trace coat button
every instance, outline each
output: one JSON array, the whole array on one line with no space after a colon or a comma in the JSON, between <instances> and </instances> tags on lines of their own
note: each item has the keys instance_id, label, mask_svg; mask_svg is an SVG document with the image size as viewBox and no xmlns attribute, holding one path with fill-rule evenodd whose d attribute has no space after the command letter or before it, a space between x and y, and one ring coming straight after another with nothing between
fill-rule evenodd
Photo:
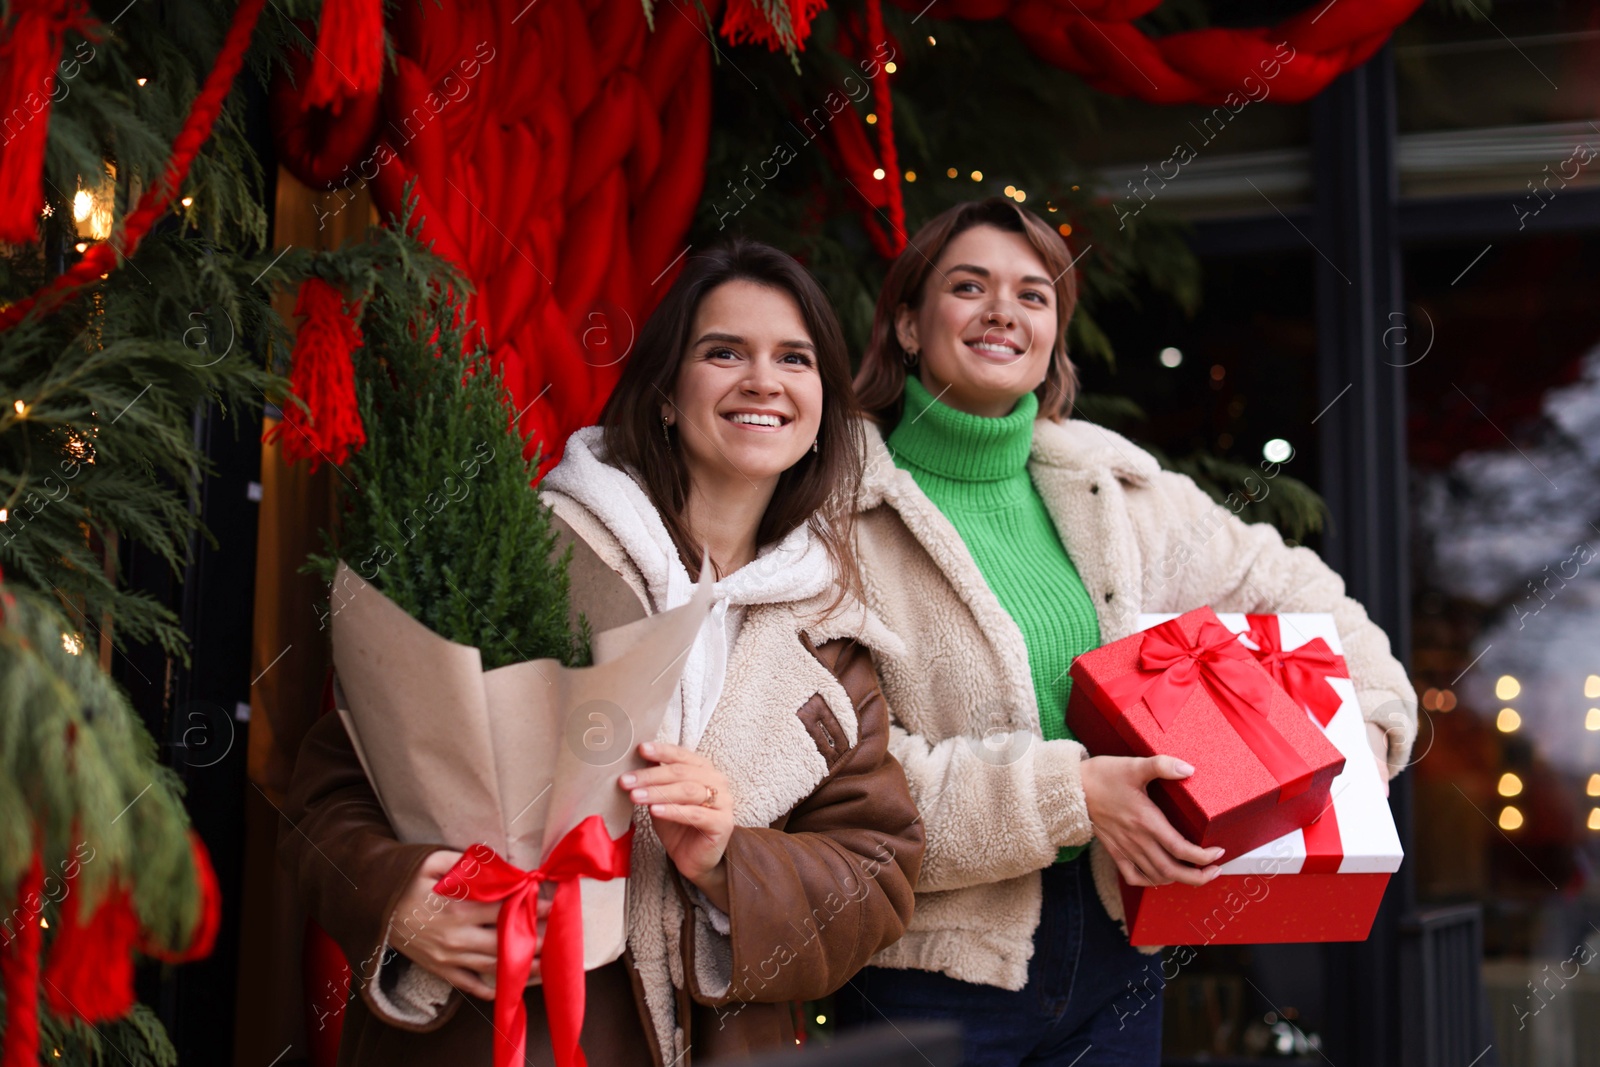
<instances>
[{"instance_id":1,"label":"coat button","mask_svg":"<svg viewBox=\"0 0 1600 1067\"><path fill-rule=\"evenodd\" d=\"M1089 491L1093 494L1098 494L1099 490L1098 484L1092 484Z\"/></svg>"},{"instance_id":2,"label":"coat button","mask_svg":"<svg viewBox=\"0 0 1600 1067\"><path fill-rule=\"evenodd\" d=\"M1114 593L1107 591L1104 598L1106 602L1110 602L1114 598Z\"/></svg>"}]
</instances>

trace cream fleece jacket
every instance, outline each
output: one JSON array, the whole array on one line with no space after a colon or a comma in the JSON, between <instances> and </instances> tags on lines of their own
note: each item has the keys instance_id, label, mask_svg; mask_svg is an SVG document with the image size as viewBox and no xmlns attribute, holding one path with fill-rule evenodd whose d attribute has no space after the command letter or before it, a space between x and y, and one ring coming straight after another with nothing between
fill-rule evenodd
<instances>
[{"instance_id":1,"label":"cream fleece jacket","mask_svg":"<svg viewBox=\"0 0 1600 1067\"><path fill-rule=\"evenodd\" d=\"M801 643L802 634L817 645L842 637L854 638L877 655L903 651L897 638L853 599L828 612L834 593L826 590L804 601L750 604L731 650L720 697L696 748L733 783L733 816L737 826L766 827L811 796L828 775L828 764L795 711L820 694L843 731L846 749L857 744L859 722L854 704L841 683ZM668 1064L682 1063L688 1051L676 1009L676 990L685 988L681 939L685 911L674 886L678 878L644 808L636 813L631 872L627 889L628 943L663 1057ZM568 494L545 490L540 498L632 589L648 612L658 611L644 575L624 545L598 516ZM708 913L697 906L694 927L697 988L725 992L733 978L727 940Z\"/></svg>"},{"instance_id":2,"label":"cream fleece jacket","mask_svg":"<svg viewBox=\"0 0 1600 1067\"><path fill-rule=\"evenodd\" d=\"M891 751L900 760L924 819L927 844L912 923L902 939L873 958L873 965L938 971L959 979L1014 990L1024 987L1041 905L1040 870L1052 862L1059 847L1092 840L1078 764L1088 753L1074 740L1043 741L1023 636L986 584L955 528L888 455L881 432L869 424L857 539L868 605L901 640L904 651L881 651L877 659L883 692L893 718ZM1388 762L1394 772L1404 767L1416 733L1416 696L1384 633L1345 592L1341 578L1308 548L1287 546L1271 525L1247 523L1213 500L1188 477L1161 469L1154 457L1112 431L1081 420L1036 422L1029 471L1095 605L1105 644L1133 633L1140 612L1180 612L1206 604L1221 612L1330 612L1334 617L1363 713L1389 732ZM1091 865L1102 902L1114 920L1124 918L1115 866L1099 844L1091 848Z\"/></svg>"}]
</instances>

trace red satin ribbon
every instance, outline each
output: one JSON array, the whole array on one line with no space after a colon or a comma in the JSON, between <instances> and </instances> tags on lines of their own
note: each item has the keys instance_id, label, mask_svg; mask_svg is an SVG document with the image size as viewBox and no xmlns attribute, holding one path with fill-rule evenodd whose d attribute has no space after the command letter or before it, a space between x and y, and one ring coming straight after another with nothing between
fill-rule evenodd
<instances>
[{"instance_id":1,"label":"red satin ribbon","mask_svg":"<svg viewBox=\"0 0 1600 1067\"><path fill-rule=\"evenodd\" d=\"M633 828L612 841L600 815L590 815L562 838L542 865L533 871L521 871L484 844L472 844L449 872L434 885L434 892L456 899L503 903L498 917L494 1053L494 1067L520 1067L526 1058L527 1018L523 994L536 954L541 960L545 1003L555 1062L560 1067L586 1067L587 1060L578 1043L585 1011L582 914L578 878L609 880L628 875ZM542 950L537 938L536 909L541 884L548 881L557 885L548 918Z\"/></svg>"},{"instance_id":2,"label":"red satin ribbon","mask_svg":"<svg viewBox=\"0 0 1600 1067\"><path fill-rule=\"evenodd\" d=\"M1143 632L1138 669L1103 685L1104 692L1121 708L1143 700L1161 729L1168 729L1196 685L1203 685L1225 718L1279 784L1279 802L1303 793L1311 785L1312 769L1286 739L1271 726L1266 714L1272 683L1234 633L1213 618L1202 621L1195 639L1190 641L1175 618Z\"/></svg>"},{"instance_id":3,"label":"red satin ribbon","mask_svg":"<svg viewBox=\"0 0 1600 1067\"><path fill-rule=\"evenodd\" d=\"M1306 858L1300 873L1305 874L1321 873L1337 874L1343 858L1341 831L1331 798L1324 811L1314 820L1302 828L1306 851Z\"/></svg>"},{"instance_id":4,"label":"red satin ribbon","mask_svg":"<svg viewBox=\"0 0 1600 1067\"><path fill-rule=\"evenodd\" d=\"M1349 678L1344 658L1333 652L1324 639L1318 637L1292 650L1283 650L1278 617L1270 614L1247 614L1246 618L1250 628L1245 636L1258 647L1255 657L1294 700L1308 709L1321 726L1326 727L1342 703L1340 696L1326 681L1330 677Z\"/></svg>"}]
</instances>

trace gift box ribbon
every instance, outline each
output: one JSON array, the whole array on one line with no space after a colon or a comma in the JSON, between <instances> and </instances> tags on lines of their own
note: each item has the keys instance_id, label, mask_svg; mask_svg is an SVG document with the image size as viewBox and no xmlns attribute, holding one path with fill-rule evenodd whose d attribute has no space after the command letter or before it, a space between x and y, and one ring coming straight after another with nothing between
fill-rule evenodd
<instances>
[{"instance_id":1,"label":"gift box ribbon","mask_svg":"<svg viewBox=\"0 0 1600 1067\"><path fill-rule=\"evenodd\" d=\"M1205 689L1228 722L1278 783L1280 803L1309 789L1313 773L1308 764L1267 718L1273 682L1233 633L1213 618L1202 621L1192 641L1174 619L1144 631L1136 670L1102 684L1103 691L1120 708L1143 700L1161 730L1168 729L1197 685Z\"/></svg>"},{"instance_id":2,"label":"gift box ribbon","mask_svg":"<svg viewBox=\"0 0 1600 1067\"><path fill-rule=\"evenodd\" d=\"M527 1018L523 994L536 955L541 959L543 988L555 1063L560 1067L586 1067L586 1058L578 1043L585 1011L582 910L579 878L607 881L628 875L633 827L612 841L600 815L591 815L566 834L537 869L523 872L482 843L472 845L434 887L434 892L456 899L502 903L497 924L497 954L493 1052L494 1067L518 1067L525 1062ZM556 884L542 949L538 940L536 910L540 888L546 881Z\"/></svg>"},{"instance_id":3,"label":"gift box ribbon","mask_svg":"<svg viewBox=\"0 0 1600 1067\"><path fill-rule=\"evenodd\" d=\"M1331 677L1349 678L1349 674L1343 657L1335 653L1323 638L1318 637L1292 650L1285 650L1282 645L1279 618L1270 614L1247 614L1246 619L1250 628L1245 636L1256 646L1255 657L1294 700L1308 709L1321 726L1326 727L1341 705L1341 696L1325 681Z\"/></svg>"}]
</instances>

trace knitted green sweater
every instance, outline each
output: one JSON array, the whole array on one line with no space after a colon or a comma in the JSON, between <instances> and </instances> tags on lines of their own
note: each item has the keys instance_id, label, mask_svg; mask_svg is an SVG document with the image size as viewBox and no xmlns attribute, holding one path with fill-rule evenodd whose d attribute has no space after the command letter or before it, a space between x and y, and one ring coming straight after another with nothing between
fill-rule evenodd
<instances>
[{"instance_id":1,"label":"knitted green sweater","mask_svg":"<svg viewBox=\"0 0 1600 1067\"><path fill-rule=\"evenodd\" d=\"M903 468L955 527L997 599L1018 625L1027 648L1044 739L1072 738L1065 724L1065 709L1072 684L1068 671L1074 657L1101 644L1098 623L1091 600L1027 470L1038 399L1031 393L1023 397L1009 415L997 419L973 416L936 401L916 377L908 377L903 418L886 441L898 467ZM1058 861L1075 857L1083 846L1062 849Z\"/></svg>"}]
</instances>

